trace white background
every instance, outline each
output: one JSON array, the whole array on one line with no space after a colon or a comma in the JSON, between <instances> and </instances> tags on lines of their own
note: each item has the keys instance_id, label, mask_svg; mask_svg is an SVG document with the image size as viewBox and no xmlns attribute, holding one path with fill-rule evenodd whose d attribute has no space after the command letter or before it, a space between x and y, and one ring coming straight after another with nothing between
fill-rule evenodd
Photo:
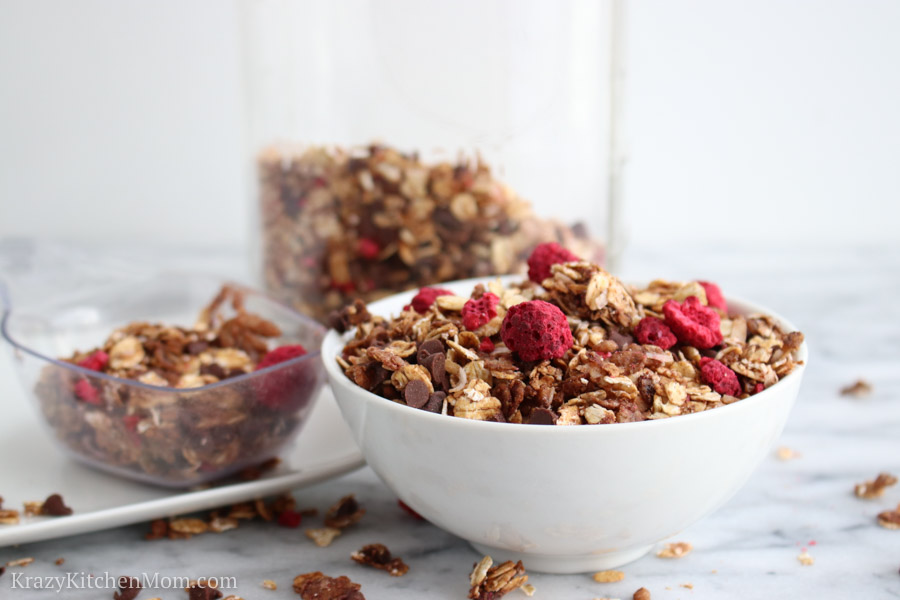
<instances>
[{"instance_id":1,"label":"white background","mask_svg":"<svg viewBox=\"0 0 900 600\"><path fill-rule=\"evenodd\" d=\"M889 0L693 1L627 0L627 124L630 153L626 183L628 237L633 245L710 241L757 244L828 243L839 240L877 244L895 240L900 211L900 113L900 3ZM115 0L0 0L0 234L119 241L124 245L187 242L197 246L243 243L248 239L250 206L247 196L239 11L236 1L122 2ZM553 199L536 199L539 212L554 213Z\"/></svg>"}]
</instances>

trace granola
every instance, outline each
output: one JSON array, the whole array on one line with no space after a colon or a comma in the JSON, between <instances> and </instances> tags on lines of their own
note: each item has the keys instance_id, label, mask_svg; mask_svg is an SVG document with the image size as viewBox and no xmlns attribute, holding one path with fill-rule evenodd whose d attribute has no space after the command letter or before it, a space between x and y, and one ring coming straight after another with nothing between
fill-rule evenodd
<instances>
[{"instance_id":1,"label":"granola","mask_svg":"<svg viewBox=\"0 0 900 600\"><path fill-rule=\"evenodd\" d=\"M190 328L135 321L112 332L101 347L74 354L64 360L82 369L46 366L35 388L44 415L59 439L80 457L120 470L173 482L194 480L209 472L224 473L238 471L274 452L296 432L302 417L296 413L309 402L309 390L318 374L305 361L243 383L209 389L205 387L305 353L300 345L269 348L270 341L283 335L277 325L245 310L242 290L226 285Z\"/></svg>"},{"instance_id":2,"label":"granola","mask_svg":"<svg viewBox=\"0 0 900 600\"><path fill-rule=\"evenodd\" d=\"M325 575L319 571L297 575L293 581L293 590L301 596L302 600L365 600L364 596L360 591L361 586L345 576L340 576L335 578Z\"/></svg>"},{"instance_id":3,"label":"granola","mask_svg":"<svg viewBox=\"0 0 900 600\"><path fill-rule=\"evenodd\" d=\"M427 411L482 421L560 425L609 424L665 418L717 408L757 394L791 373L799 363L794 354L803 342L803 333L784 331L772 317L760 314L742 315L705 305L706 291L698 282L679 283L657 280L642 288L628 287L595 264L578 261L551 265L551 276L539 283L529 281L504 287L499 280L475 287L470 298L429 294L426 302L413 303L392 319L366 314L356 322L356 332L336 359L349 379L361 387L393 401ZM467 328L462 314L467 305L490 294L497 298L490 303L493 317L477 319L475 331ZM658 320L652 331L672 336L666 350L641 338L637 327L648 319ZM676 314L678 326L669 331L666 313ZM685 339L702 340L704 347L691 346ZM519 310L533 304L534 310Z\"/></svg>"},{"instance_id":4,"label":"granola","mask_svg":"<svg viewBox=\"0 0 900 600\"><path fill-rule=\"evenodd\" d=\"M693 548L692 544L685 542L674 542L672 543L668 543L661 549L657 552L657 556L661 558L682 558L691 552Z\"/></svg>"},{"instance_id":5,"label":"granola","mask_svg":"<svg viewBox=\"0 0 900 600\"><path fill-rule=\"evenodd\" d=\"M895 530L900 529L900 505L898 505L896 509L882 512L877 515L877 521L879 525L887 529L891 529Z\"/></svg>"},{"instance_id":6,"label":"granola","mask_svg":"<svg viewBox=\"0 0 900 600\"><path fill-rule=\"evenodd\" d=\"M400 577L404 575L408 572L409 568L400 557L393 556L388 548L382 544L368 544L352 554L351 559L360 564L371 566L377 569L383 570L392 576Z\"/></svg>"},{"instance_id":7,"label":"granola","mask_svg":"<svg viewBox=\"0 0 900 600\"><path fill-rule=\"evenodd\" d=\"M863 379L860 379L852 384L842 387L840 391L840 395L856 397L858 398L867 396L871 394L873 389L871 384Z\"/></svg>"},{"instance_id":8,"label":"granola","mask_svg":"<svg viewBox=\"0 0 900 600\"><path fill-rule=\"evenodd\" d=\"M854 492L857 497L865 499L872 499L881 497L884 493L885 489L896 484L898 480L896 476L886 473L881 473L872 481L868 481L854 485Z\"/></svg>"},{"instance_id":9,"label":"granola","mask_svg":"<svg viewBox=\"0 0 900 600\"><path fill-rule=\"evenodd\" d=\"M475 564L470 575L470 590L467 598L474 600L495 600L516 589L521 588L527 583L528 577L521 561L514 563L508 560L494 567L491 556L485 556L482 560Z\"/></svg>"},{"instance_id":10,"label":"granola","mask_svg":"<svg viewBox=\"0 0 900 600\"><path fill-rule=\"evenodd\" d=\"M484 161L461 158L455 163L426 164L417 157L380 144L350 149L319 147L296 148L276 146L265 149L258 158L259 195L262 221L264 273L268 288L285 302L321 320L357 297L368 302L399 291L449 280L524 271L528 251L541 242L555 241L600 260L603 248L589 240L583 226L568 227L536 217L527 202L495 178Z\"/></svg>"}]
</instances>

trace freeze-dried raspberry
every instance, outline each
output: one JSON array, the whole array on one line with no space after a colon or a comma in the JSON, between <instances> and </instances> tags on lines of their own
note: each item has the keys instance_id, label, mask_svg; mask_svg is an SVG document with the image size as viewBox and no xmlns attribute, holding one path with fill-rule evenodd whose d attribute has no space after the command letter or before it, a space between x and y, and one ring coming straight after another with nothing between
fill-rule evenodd
<instances>
[{"instance_id":1,"label":"freeze-dried raspberry","mask_svg":"<svg viewBox=\"0 0 900 600\"><path fill-rule=\"evenodd\" d=\"M529 279L534 282L540 284L545 279L551 276L551 266L556 264L575 261L579 261L580 258L555 242L547 242L536 246L527 262L529 267L528 274Z\"/></svg>"},{"instance_id":2,"label":"freeze-dried raspberry","mask_svg":"<svg viewBox=\"0 0 900 600\"><path fill-rule=\"evenodd\" d=\"M705 291L707 299L708 306L720 309L727 315L727 304L719 286L713 283L704 281L698 281Z\"/></svg>"},{"instance_id":3,"label":"freeze-dried raspberry","mask_svg":"<svg viewBox=\"0 0 900 600\"><path fill-rule=\"evenodd\" d=\"M260 370L271 366L307 354L307 350L301 345L287 345L278 347L268 352L258 363L255 370Z\"/></svg>"},{"instance_id":4,"label":"freeze-dried raspberry","mask_svg":"<svg viewBox=\"0 0 900 600\"><path fill-rule=\"evenodd\" d=\"M101 404L99 393L98 391L88 380L83 379L74 384L74 393L78 398L87 403L97 405Z\"/></svg>"},{"instance_id":5,"label":"freeze-dried raspberry","mask_svg":"<svg viewBox=\"0 0 900 600\"><path fill-rule=\"evenodd\" d=\"M506 346L523 360L528 361L546 360L562 356L573 345L573 339L566 316L558 307L543 300L533 300L514 305L508 310L501 327L501 336Z\"/></svg>"},{"instance_id":6,"label":"freeze-dried raspberry","mask_svg":"<svg viewBox=\"0 0 900 600\"><path fill-rule=\"evenodd\" d=\"M497 316L496 306L499 304L499 297L491 292L486 292L478 299L468 299L461 310L461 315L463 324L466 329L473 331L484 325Z\"/></svg>"},{"instance_id":7,"label":"freeze-dried raspberry","mask_svg":"<svg viewBox=\"0 0 900 600\"><path fill-rule=\"evenodd\" d=\"M424 518L417 512L406 504L402 500L398 499L398 506L404 511L415 519L418 520L424 520Z\"/></svg>"},{"instance_id":8,"label":"freeze-dried raspberry","mask_svg":"<svg viewBox=\"0 0 900 600\"><path fill-rule=\"evenodd\" d=\"M489 353L493 352L495 348L494 342L488 337L486 337L480 342L479 348L482 352Z\"/></svg>"},{"instance_id":9,"label":"freeze-dried raspberry","mask_svg":"<svg viewBox=\"0 0 900 600\"><path fill-rule=\"evenodd\" d=\"M87 357L78 363L78 366L95 371L102 371L108 362L109 361L109 357L107 353L101 350L97 350Z\"/></svg>"},{"instance_id":10,"label":"freeze-dried raspberry","mask_svg":"<svg viewBox=\"0 0 900 600\"><path fill-rule=\"evenodd\" d=\"M358 240L357 248L358 252L361 257L367 260L373 260L377 258L381 250L377 241L369 238L362 238Z\"/></svg>"},{"instance_id":11,"label":"freeze-dried raspberry","mask_svg":"<svg viewBox=\"0 0 900 600\"><path fill-rule=\"evenodd\" d=\"M765 385L762 383L756 383L754 387L753 395L754 393L754 395L759 393L765 390Z\"/></svg>"},{"instance_id":12,"label":"freeze-dried raspberry","mask_svg":"<svg viewBox=\"0 0 900 600\"><path fill-rule=\"evenodd\" d=\"M426 287L421 289L413 298L410 305L415 311L421 314L425 313L431 307L438 296L449 295L453 295L453 292L439 288Z\"/></svg>"},{"instance_id":13,"label":"freeze-dried raspberry","mask_svg":"<svg viewBox=\"0 0 900 600\"><path fill-rule=\"evenodd\" d=\"M739 396L741 392L741 387L735 372L716 359L704 357L700 361L700 374L702 381L711 387L718 393L724 395Z\"/></svg>"},{"instance_id":14,"label":"freeze-dried raspberry","mask_svg":"<svg viewBox=\"0 0 900 600\"><path fill-rule=\"evenodd\" d=\"M680 304L674 300L668 300L663 306L663 312L665 316L665 323L682 343L701 349L711 348L722 342L723 338L720 328L720 318L716 311L702 304L696 296L690 296Z\"/></svg>"},{"instance_id":15,"label":"freeze-dried raspberry","mask_svg":"<svg viewBox=\"0 0 900 600\"><path fill-rule=\"evenodd\" d=\"M257 391L257 396L260 403L270 408L291 411L298 409L308 398L307 390L314 384L314 375L309 363L301 363L258 376L254 381ZM255 370L260 370L307 354L306 349L300 344L280 346L270 351L258 362Z\"/></svg>"},{"instance_id":16,"label":"freeze-dried raspberry","mask_svg":"<svg viewBox=\"0 0 900 600\"><path fill-rule=\"evenodd\" d=\"M285 510L278 515L277 521L280 526L291 528L298 528L302 521L302 514L294 510Z\"/></svg>"},{"instance_id":17,"label":"freeze-dried raspberry","mask_svg":"<svg viewBox=\"0 0 900 600\"><path fill-rule=\"evenodd\" d=\"M668 349L674 345L677 341L675 336L667 325L659 318L649 316L642 319L635 328L634 333L635 338L642 344L648 344L657 346L664 350Z\"/></svg>"}]
</instances>

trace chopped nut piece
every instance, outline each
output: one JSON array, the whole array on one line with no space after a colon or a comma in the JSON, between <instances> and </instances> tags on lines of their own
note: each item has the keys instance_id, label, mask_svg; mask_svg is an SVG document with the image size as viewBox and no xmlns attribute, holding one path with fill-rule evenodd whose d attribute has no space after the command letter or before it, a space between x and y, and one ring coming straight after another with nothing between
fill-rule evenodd
<instances>
[{"instance_id":1,"label":"chopped nut piece","mask_svg":"<svg viewBox=\"0 0 900 600\"><path fill-rule=\"evenodd\" d=\"M0 524L6 525L13 524L17 524L20 522L19 511L11 509L2 509L0 512Z\"/></svg>"},{"instance_id":2,"label":"chopped nut piece","mask_svg":"<svg viewBox=\"0 0 900 600\"><path fill-rule=\"evenodd\" d=\"M360 591L361 586L353 582L346 576L340 576L336 578L324 575L321 571L297 575L293 581L293 590L300 595L302 600L365 600L364 596Z\"/></svg>"},{"instance_id":3,"label":"chopped nut piece","mask_svg":"<svg viewBox=\"0 0 900 600\"><path fill-rule=\"evenodd\" d=\"M777 449L776 454L777 458L782 461L787 461L799 458L803 455L788 447L784 446L781 446Z\"/></svg>"},{"instance_id":4,"label":"chopped nut piece","mask_svg":"<svg viewBox=\"0 0 900 600\"><path fill-rule=\"evenodd\" d=\"M625 573L617 570L606 570L594 573L593 577L594 581L601 583L609 583L621 581L625 578Z\"/></svg>"},{"instance_id":5,"label":"chopped nut piece","mask_svg":"<svg viewBox=\"0 0 900 600\"><path fill-rule=\"evenodd\" d=\"M175 519L169 523L169 530L179 533L195 535L205 533L209 527L205 521L195 518L186 518L184 519Z\"/></svg>"},{"instance_id":6,"label":"chopped nut piece","mask_svg":"<svg viewBox=\"0 0 900 600\"><path fill-rule=\"evenodd\" d=\"M900 529L900 505L898 505L897 509L889 511L884 511L878 514L877 518L878 524L887 529Z\"/></svg>"},{"instance_id":7,"label":"chopped nut piece","mask_svg":"<svg viewBox=\"0 0 900 600\"><path fill-rule=\"evenodd\" d=\"M6 567L18 567L27 566L33 563L35 559L31 557L24 558L13 560L6 563Z\"/></svg>"},{"instance_id":8,"label":"chopped nut piece","mask_svg":"<svg viewBox=\"0 0 900 600\"><path fill-rule=\"evenodd\" d=\"M269 590L277 590L277 586L276 582L270 579L267 579L262 581L262 587Z\"/></svg>"},{"instance_id":9,"label":"chopped nut piece","mask_svg":"<svg viewBox=\"0 0 900 600\"><path fill-rule=\"evenodd\" d=\"M349 495L342 498L327 511L324 518L324 523L327 527L341 529L345 528L358 522L365 513L365 509L360 507L354 495Z\"/></svg>"},{"instance_id":10,"label":"chopped nut piece","mask_svg":"<svg viewBox=\"0 0 900 600\"><path fill-rule=\"evenodd\" d=\"M508 561L492 567L493 562L490 556L486 556L479 562L474 565L470 578L470 589L468 598L472 600L494 600L524 585L529 580L521 561L515 563Z\"/></svg>"},{"instance_id":11,"label":"chopped nut piece","mask_svg":"<svg viewBox=\"0 0 900 600\"><path fill-rule=\"evenodd\" d=\"M668 543L661 549L657 552L657 556L663 558L682 558L691 552L693 548L691 544L687 542L674 542L672 543Z\"/></svg>"},{"instance_id":12,"label":"chopped nut piece","mask_svg":"<svg viewBox=\"0 0 900 600\"><path fill-rule=\"evenodd\" d=\"M326 527L322 528L311 528L305 530L305 535L313 541L318 547L328 547L333 541L333 540L341 534L341 529L330 527Z\"/></svg>"},{"instance_id":13,"label":"chopped nut piece","mask_svg":"<svg viewBox=\"0 0 900 600\"><path fill-rule=\"evenodd\" d=\"M210 531L217 533L221 533L238 527L239 523L237 519L230 517L215 517L210 519L208 526Z\"/></svg>"},{"instance_id":14,"label":"chopped nut piece","mask_svg":"<svg viewBox=\"0 0 900 600\"><path fill-rule=\"evenodd\" d=\"M798 561L805 566L809 566L813 565L815 561L813 557L812 557L805 548L797 557Z\"/></svg>"},{"instance_id":15,"label":"chopped nut piece","mask_svg":"<svg viewBox=\"0 0 900 600\"><path fill-rule=\"evenodd\" d=\"M864 380L860 379L852 384L841 388L840 393L845 396L862 397L869 395L872 391L872 386Z\"/></svg>"},{"instance_id":16,"label":"chopped nut piece","mask_svg":"<svg viewBox=\"0 0 900 600\"><path fill-rule=\"evenodd\" d=\"M360 564L372 566L377 569L384 570L392 576L401 576L407 573L409 568L400 557L393 557L387 547L381 544L370 544L351 554L351 559Z\"/></svg>"},{"instance_id":17,"label":"chopped nut piece","mask_svg":"<svg viewBox=\"0 0 900 600\"><path fill-rule=\"evenodd\" d=\"M886 488L895 485L898 481L897 477L887 473L881 473L872 481L868 481L855 485L854 492L857 497L865 499L874 499L882 496Z\"/></svg>"},{"instance_id":18,"label":"chopped nut piece","mask_svg":"<svg viewBox=\"0 0 900 600\"><path fill-rule=\"evenodd\" d=\"M651 600L651 594L646 588L642 587L635 591L633 595L633 600Z\"/></svg>"}]
</instances>

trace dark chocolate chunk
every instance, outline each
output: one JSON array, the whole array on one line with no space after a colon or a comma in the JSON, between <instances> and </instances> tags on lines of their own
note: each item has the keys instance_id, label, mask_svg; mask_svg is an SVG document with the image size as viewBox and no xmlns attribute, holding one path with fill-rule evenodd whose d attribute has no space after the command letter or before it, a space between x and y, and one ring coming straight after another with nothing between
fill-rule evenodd
<instances>
[{"instance_id":1,"label":"dark chocolate chunk","mask_svg":"<svg viewBox=\"0 0 900 600\"><path fill-rule=\"evenodd\" d=\"M429 370L432 377L432 381L442 384L445 378L446 371L445 366L446 360L446 356L443 352L428 355L420 364Z\"/></svg>"},{"instance_id":2,"label":"dark chocolate chunk","mask_svg":"<svg viewBox=\"0 0 900 600\"><path fill-rule=\"evenodd\" d=\"M220 380L226 379L228 377L227 373L223 367L216 363L211 363L207 365L202 365L200 369L200 373L204 375L211 375L216 377Z\"/></svg>"},{"instance_id":3,"label":"dark chocolate chunk","mask_svg":"<svg viewBox=\"0 0 900 600\"><path fill-rule=\"evenodd\" d=\"M187 347L188 352L192 355L197 355L207 350L209 346L208 342L201 340L189 343Z\"/></svg>"},{"instance_id":4,"label":"dark chocolate chunk","mask_svg":"<svg viewBox=\"0 0 900 600\"><path fill-rule=\"evenodd\" d=\"M557 415L552 410L544 408L535 408L531 413L529 420L529 424L544 425L555 425L557 420Z\"/></svg>"},{"instance_id":5,"label":"dark chocolate chunk","mask_svg":"<svg viewBox=\"0 0 900 600\"><path fill-rule=\"evenodd\" d=\"M425 381L418 379L408 382L404 390L404 398L408 406L416 408L422 408L428 401L431 393L428 386Z\"/></svg>"},{"instance_id":6,"label":"dark chocolate chunk","mask_svg":"<svg viewBox=\"0 0 900 600\"><path fill-rule=\"evenodd\" d=\"M66 506L62 498L59 494L52 494L44 501L41 513L45 515L54 516L67 516L73 514L73 510L69 507Z\"/></svg>"},{"instance_id":7,"label":"dark chocolate chunk","mask_svg":"<svg viewBox=\"0 0 900 600\"><path fill-rule=\"evenodd\" d=\"M118 579L118 585L119 591L113 593L114 600L134 600L138 595L142 588L139 578L123 576Z\"/></svg>"},{"instance_id":8,"label":"dark chocolate chunk","mask_svg":"<svg viewBox=\"0 0 900 600\"><path fill-rule=\"evenodd\" d=\"M440 413L442 409L444 400L446 396L445 392L438 391L431 394L427 402L423 408L424 410L435 413Z\"/></svg>"}]
</instances>

